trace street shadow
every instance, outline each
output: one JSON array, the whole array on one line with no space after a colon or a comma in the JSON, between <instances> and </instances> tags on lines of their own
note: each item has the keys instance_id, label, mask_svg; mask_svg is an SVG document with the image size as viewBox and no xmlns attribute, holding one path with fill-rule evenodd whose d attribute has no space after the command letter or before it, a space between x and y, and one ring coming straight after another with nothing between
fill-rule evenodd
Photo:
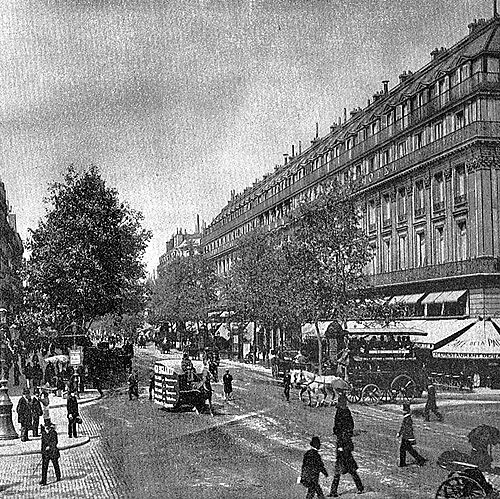
<instances>
[{"instance_id":1,"label":"street shadow","mask_svg":"<svg viewBox=\"0 0 500 499\"><path fill-rule=\"evenodd\" d=\"M4 484L0 485L0 494L9 490L10 489L19 485L21 485L22 482L12 482L14 483Z\"/></svg>"}]
</instances>

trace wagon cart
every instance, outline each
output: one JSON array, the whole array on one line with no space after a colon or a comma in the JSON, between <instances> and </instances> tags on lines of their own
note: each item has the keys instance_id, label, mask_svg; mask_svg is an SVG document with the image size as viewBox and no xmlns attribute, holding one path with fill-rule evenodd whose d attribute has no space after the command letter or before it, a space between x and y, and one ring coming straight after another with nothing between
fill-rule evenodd
<instances>
[{"instance_id":1,"label":"wagon cart","mask_svg":"<svg viewBox=\"0 0 500 499\"><path fill-rule=\"evenodd\" d=\"M348 354L347 371L347 378L352 388L346 395L351 403L361 402L367 405L376 405L383 402L411 403L415 397L420 397L427 383L427 378L422 368L422 364L410 339L409 335L403 335L403 329L378 328L376 333L382 333L379 340L375 335L347 330L347 341L346 346ZM426 334L411 330L412 334Z\"/></svg>"},{"instance_id":2,"label":"wagon cart","mask_svg":"<svg viewBox=\"0 0 500 499\"><path fill-rule=\"evenodd\" d=\"M455 450L443 452L438 459L437 464L450 472L445 480L439 485L434 499L485 498L492 499L500 497L493 481L497 476L484 473L479 467L471 463L470 456Z\"/></svg>"},{"instance_id":3,"label":"wagon cart","mask_svg":"<svg viewBox=\"0 0 500 499\"><path fill-rule=\"evenodd\" d=\"M205 408L205 402L207 399L207 395L200 386L202 382L203 362L194 360L192 362L194 369L192 380L188 380L188 375L181 370L181 359L168 359L155 362L154 370L154 401L166 409L173 410L178 409L184 406L194 408L200 412Z\"/></svg>"}]
</instances>

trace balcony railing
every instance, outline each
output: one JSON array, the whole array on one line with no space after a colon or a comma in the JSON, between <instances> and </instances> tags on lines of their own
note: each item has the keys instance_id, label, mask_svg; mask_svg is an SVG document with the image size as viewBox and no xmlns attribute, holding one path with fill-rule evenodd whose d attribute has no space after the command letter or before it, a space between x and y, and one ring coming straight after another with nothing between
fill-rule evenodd
<instances>
[{"instance_id":1,"label":"balcony railing","mask_svg":"<svg viewBox=\"0 0 500 499\"><path fill-rule=\"evenodd\" d=\"M422 267L377 274L368 277L370 284L374 286L385 286L412 282L425 281L431 279L481 274L495 274L500 272L500 259L491 257L480 257L478 258L453 262L449 262L438 265L430 265Z\"/></svg>"},{"instance_id":2,"label":"balcony railing","mask_svg":"<svg viewBox=\"0 0 500 499\"><path fill-rule=\"evenodd\" d=\"M418 207L420 208L415 208L415 216L416 218L423 217L425 214L425 207Z\"/></svg>"},{"instance_id":3,"label":"balcony railing","mask_svg":"<svg viewBox=\"0 0 500 499\"><path fill-rule=\"evenodd\" d=\"M465 204L467 201L467 196L466 194L463 194L455 196L454 201L455 206L457 206Z\"/></svg>"},{"instance_id":4,"label":"balcony railing","mask_svg":"<svg viewBox=\"0 0 500 499\"><path fill-rule=\"evenodd\" d=\"M443 211L444 211L445 205L444 201L437 201L433 203L433 212L435 213L439 213Z\"/></svg>"}]
</instances>

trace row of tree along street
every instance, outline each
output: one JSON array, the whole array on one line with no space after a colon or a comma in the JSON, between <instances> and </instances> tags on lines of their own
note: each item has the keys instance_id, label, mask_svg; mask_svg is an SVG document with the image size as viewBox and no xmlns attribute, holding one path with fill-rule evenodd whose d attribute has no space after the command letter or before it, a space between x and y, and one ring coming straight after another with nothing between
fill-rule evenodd
<instances>
[{"instance_id":1,"label":"row of tree along street","mask_svg":"<svg viewBox=\"0 0 500 499\"><path fill-rule=\"evenodd\" d=\"M228 275L221 278L216 275L213 265L203 256L192 251L191 256L172 261L153 284L151 306L156 322L174 324L184 333L184 338L171 338L189 344L195 342L202 347L214 339L207 334L189 335L184 325L189 321L196 324L194 331L203 331L200 325L206 324L209 313L214 310L231 311L231 321L247 322L252 321L261 325L265 332L261 347L265 350L270 347L270 335L279 330L300 331L300 324L313 323L320 343L319 323L323 320L336 320L343 325L348 318L388 319L398 312L375 299L367 285L364 272L373 255L361 222L355 199L348 188L330 184L312 201L304 203L291 213L286 224L273 231L257 228L237 240L235 258ZM322 364L322 348L318 348L319 366ZM335 352L334 344L329 352Z\"/></svg>"}]
</instances>

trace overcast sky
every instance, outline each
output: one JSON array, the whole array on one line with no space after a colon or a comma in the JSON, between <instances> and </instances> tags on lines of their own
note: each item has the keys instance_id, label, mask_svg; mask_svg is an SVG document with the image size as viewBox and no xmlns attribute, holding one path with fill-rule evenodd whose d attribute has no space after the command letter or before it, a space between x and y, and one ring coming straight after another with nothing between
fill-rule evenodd
<instances>
[{"instance_id":1,"label":"overcast sky","mask_svg":"<svg viewBox=\"0 0 500 499\"><path fill-rule=\"evenodd\" d=\"M403 70L416 70L431 60L429 54L435 46L450 46L468 34L467 24L477 17L491 18L493 0L138 0L59 0L47 1L3 0L0 4L0 172L23 239L44 213L43 201L48 183L58 179L68 164L99 166L105 178L131 206L143 212L146 226L155 234L146 254L148 270L155 268L167 241L177 228L193 230L197 213L208 223L226 203L233 188L238 192L284 160L282 155L301 140L304 148L315 135L315 122L319 123L320 136L326 135L343 110L361 106L389 79L392 88Z\"/></svg>"}]
</instances>

